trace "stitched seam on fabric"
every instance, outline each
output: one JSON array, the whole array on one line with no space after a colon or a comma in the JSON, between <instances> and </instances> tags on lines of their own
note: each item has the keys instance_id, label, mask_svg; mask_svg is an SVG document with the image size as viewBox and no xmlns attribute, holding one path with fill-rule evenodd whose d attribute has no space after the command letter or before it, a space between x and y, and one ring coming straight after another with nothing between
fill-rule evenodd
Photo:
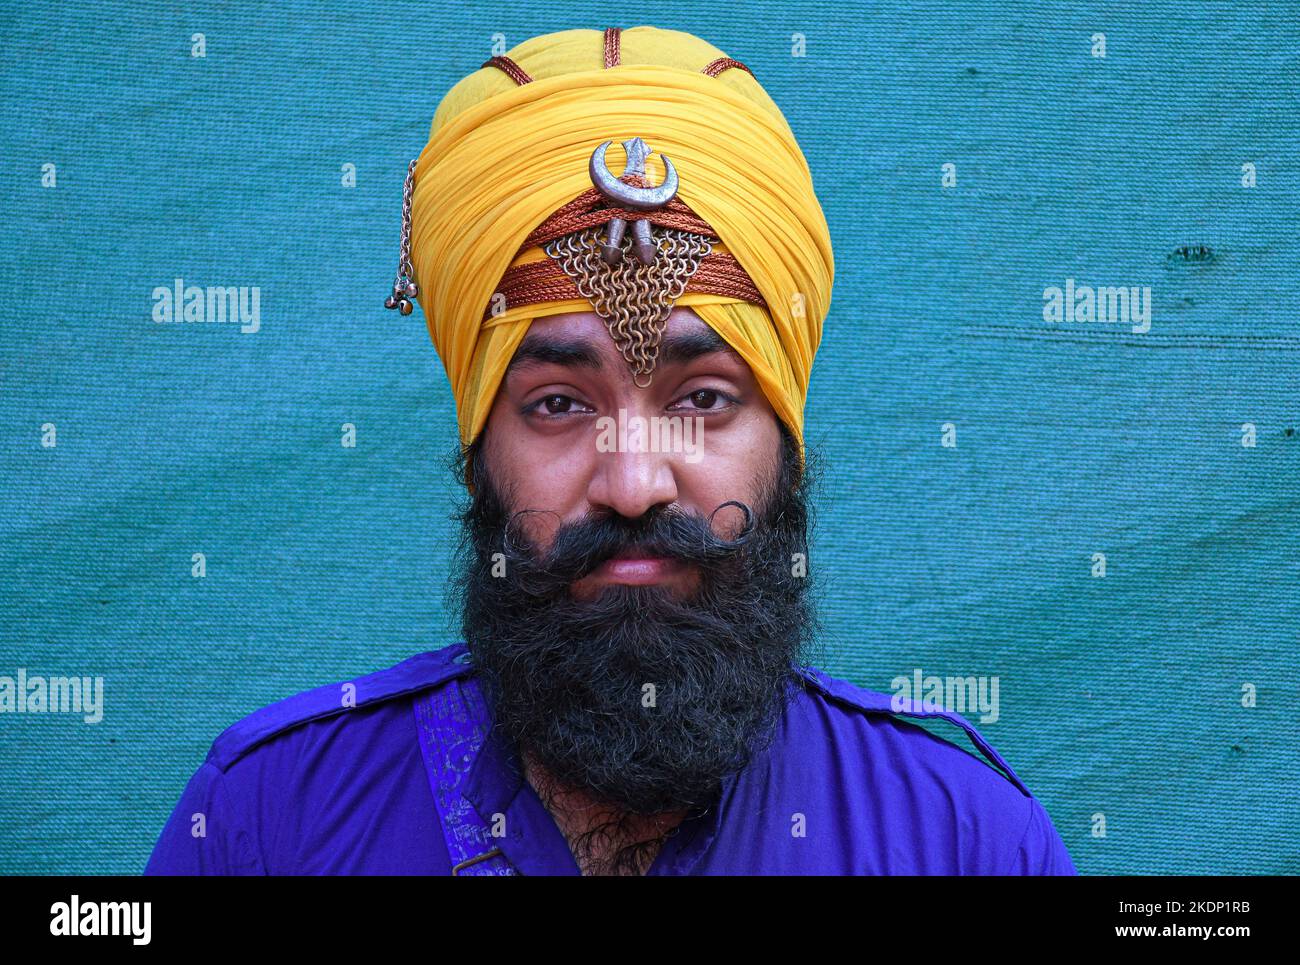
<instances>
[{"instance_id":1,"label":"stitched seam on fabric","mask_svg":"<svg viewBox=\"0 0 1300 965\"><path fill-rule=\"evenodd\" d=\"M841 697L825 687L810 668L799 668L802 676L809 681L827 698L866 714L878 714L892 720L907 723L905 718L936 719L956 727L963 732L969 746L964 747L942 736L921 728L929 735L967 753L1004 778L1025 797L1032 798L1032 793L1001 755L969 722L965 725L954 719L954 712L917 710L897 711L865 707L849 699Z\"/></svg>"},{"instance_id":2,"label":"stitched seam on fabric","mask_svg":"<svg viewBox=\"0 0 1300 965\"><path fill-rule=\"evenodd\" d=\"M341 707L332 707L310 716L299 718L287 723L282 727L260 737L255 742L231 752L234 756L219 769L226 770L266 743L288 733L297 727L359 709L372 706L384 701L406 696L424 689L435 687L466 673L472 672L472 668L462 665L455 665L447 669L446 675L438 677L431 681L422 681L407 688L387 693L363 700L353 708Z\"/></svg>"},{"instance_id":3,"label":"stitched seam on fabric","mask_svg":"<svg viewBox=\"0 0 1300 965\"><path fill-rule=\"evenodd\" d=\"M228 839L238 842L236 846L252 859L251 863L259 869L263 875L268 874L265 856L252 850L252 825L242 807L236 804L235 797L229 790L226 784L226 772L212 764L217 774L215 781L217 793L224 797L228 812L237 819L238 825ZM203 765L208 767L208 761Z\"/></svg>"},{"instance_id":4,"label":"stitched seam on fabric","mask_svg":"<svg viewBox=\"0 0 1300 965\"><path fill-rule=\"evenodd\" d=\"M1028 817L1024 829L1016 845L1013 849L1010 858L1006 863L1006 870L1001 873L1005 876L1010 876L1012 864L1013 866L1026 840L1029 828L1032 824L1035 816L1035 808L1038 804L1032 796L1027 799L1029 804Z\"/></svg>"}]
</instances>

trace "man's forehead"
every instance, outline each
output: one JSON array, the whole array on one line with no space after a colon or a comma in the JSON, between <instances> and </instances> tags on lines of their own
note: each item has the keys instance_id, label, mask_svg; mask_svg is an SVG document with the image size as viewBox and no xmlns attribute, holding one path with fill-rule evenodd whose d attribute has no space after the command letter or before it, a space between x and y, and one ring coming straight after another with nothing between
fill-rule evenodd
<instances>
[{"instance_id":1,"label":"man's forehead","mask_svg":"<svg viewBox=\"0 0 1300 965\"><path fill-rule=\"evenodd\" d=\"M596 312L572 312L535 319L512 359L511 369L522 363L566 360L570 364L603 369L615 362L627 367L602 318ZM713 329L690 309L672 310L665 325L659 358L662 364L680 363L701 355L723 352L742 365L744 359Z\"/></svg>"}]
</instances>

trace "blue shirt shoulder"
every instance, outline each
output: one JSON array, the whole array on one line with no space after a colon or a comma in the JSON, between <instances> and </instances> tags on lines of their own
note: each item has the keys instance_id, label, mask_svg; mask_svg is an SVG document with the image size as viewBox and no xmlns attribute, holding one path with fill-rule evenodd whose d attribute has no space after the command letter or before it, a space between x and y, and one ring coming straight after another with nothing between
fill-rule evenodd
<instances>
[{"instance_id":1,"label":"blue shirt shoulder","mask_svg":"<svg viewBox=\"0 0 1300 965\"><path fill-rule=\"evenodd\" d=\"M471 671L462 661L468 650L462 641L437 651L420 653L396 665L371 674L305 691L257 710L222 731L187 784L159 836L144 872L149 875L347 874L352 873L445 874L445 848L420 754L409 697Z\"/></svg>"},{"instance_id":2,"label":"blue shirt shoulder","mask_svg":"<svg viewBox=\"0 0 1300 965\"><path fill-rule=\"evenodd\" d=\"M800 669L804 687L783 718L776 742L780 750L760 757L735 786L731 806L740 812L770 816L771 827L759 827L771 856L792 873L826 873L827 855L834 855L831 873L876 874L1077 874L1069 854L1044 808L998 751L959 713L859 687L810 667ZM975 746L978 755L938 735L921 722L952 724L955 737ZM718 873L734 873L724 862L709 869ZM786 825L797 819L797 835Z\"/></svg>"},{"instance_id":3,"label":"blue shirt shoulder","mask_svg":"<svg viewBox=\"0 0 1300 965\"><path fill-rule=\"evenodd\" d=\"M461 661L468 654L464 643L460 642L436 651L419 653L396 665L350 681L343 681L308 690L266 706L250 714L226 729L214 741L207 760L219 769L224 770L263 743L307 723L371 706L429 688L467 671L467 666Z\"/></svg>"},{"instance_id":4,"label":"blue shirt shoulder","mask_svg":"<svg viewBox=\"0 0 1300 965\"><path fill-rule=\"evenodd\" d=\"M831 677L816 668L807 667L802 669L803 676L827 698L868 714L887 714L902 719L910 718L942 721L957 726L988 761L1003 773L1007 780L1026 796L1032 797L1031 793L1007 762L978 731L975 727L957 712L941 707L926 707L922 701L882 693L865 689L843 680Z\"/></svg>"}]
</instances>

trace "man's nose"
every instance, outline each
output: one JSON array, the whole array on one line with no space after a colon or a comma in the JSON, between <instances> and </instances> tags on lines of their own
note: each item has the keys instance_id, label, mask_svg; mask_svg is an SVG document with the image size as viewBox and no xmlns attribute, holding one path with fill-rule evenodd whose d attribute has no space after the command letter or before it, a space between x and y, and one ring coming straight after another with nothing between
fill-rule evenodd
<instances>
[{"instance_id":1,"label":"man's nose","mask_svg":"<svg viewBox=\"0 0 1300 965\"><path fill-rule=\"evenodd\" d=\"M596 465L587 494L590 505L607 507L627 518L640 518L654 506L671 504L678 499L674 458L672 452L650 451L617 451L597 452Z\"/></svg>"}]
</instances>

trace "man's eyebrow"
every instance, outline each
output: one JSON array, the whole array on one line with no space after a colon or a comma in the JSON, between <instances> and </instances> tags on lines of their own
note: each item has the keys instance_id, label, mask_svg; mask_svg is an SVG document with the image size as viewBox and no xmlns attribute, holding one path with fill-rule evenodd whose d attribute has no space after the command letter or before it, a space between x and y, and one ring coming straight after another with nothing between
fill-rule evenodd
<instances>
[{"instance_id":1,"label":"man's eyebrow","mask_svg":"<svg viewBox=\"0 0 1300 965\"><path fill-rule=\"evenodd\" d=\"M535 337L525 339L516 351L506 370L507 376L514 368L535 365L551 364L563 366L588 368L599 371L602 366L599 355L587 341L582 339L550 339Z\"/></svg>"},{"instance_id":2,"label":"man's eyebrow","mask_svg":"<svg viewBox=\"0 0 1300 965\"><path fill-rule=\"evenodd\" d=\"M685 363L708 354L719 352L725 352L742 361L738 353L714 330L707 328L679 335L665 336L661 344L658 359L665 365Z\"/></svg>"},{"instance_id":3,"label":"man's eyebrow","mask_svg":"<svg viewBox=\"0 0 1300 965\"><path fill-rule=\"evenodd\" d=\"M600 355L586 339L551 339L539 336L526 338L516 351L506 370L507 375L516 368L547 364L587 368L598 371L602 368ZM658 361L665 365L682 364L715 352L725 352L743 362L738 353L712 328L673 335L666 335L661 342Z\"/></svg>"}]
</instances>

